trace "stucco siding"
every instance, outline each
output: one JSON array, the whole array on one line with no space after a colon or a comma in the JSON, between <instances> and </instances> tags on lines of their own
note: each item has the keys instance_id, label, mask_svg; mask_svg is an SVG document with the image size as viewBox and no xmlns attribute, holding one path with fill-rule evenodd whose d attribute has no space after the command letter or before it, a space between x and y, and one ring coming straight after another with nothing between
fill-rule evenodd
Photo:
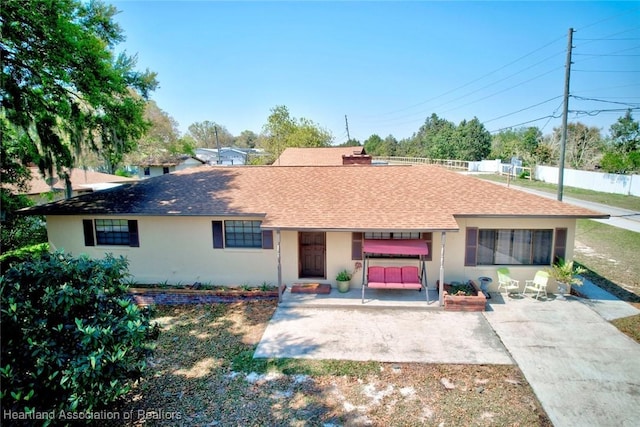
<instances>
[{"instance_id":1,"label":"stucco siding","mask_svg":"<svg viewBox=\"0 0 640 427\"><path fill-rule=\"evenodd\" d=\"M119 218L138 221L140 247L110 246L85 246L82 219L99 219L101 216L47 216L49 241L54 247L76 255L82 253L101 258L106 253L125 256L130 260L130 272L137 283L154 283L187 284L198 282L232 286L245 284L255 286L265 283L273 285L277 284L277 233L274 231L274 249L214 249L211 222L229 218L205 217L192 217L128 216ZM490 289L497 290L496 266L484 266L468 267L464 265L466 227L506 229L545 229L568 228L566 258L573 259L575 231L575 219L496 219L458 218L461 232L447 232L445 244L445 282L460 281L486 276L494 279ZM335 276L341 269L353 270L357 261L351 259L352 232L326 232L325 278L305 279L299 277L299 244L297 231L282 231L280 237L282 276L283 283L290 285L294 283L320 281L335 284ZM432 260L426 262L428 287L434 289L439 276L442 242L442 234L434 231L432 243ZM513 278L522 282L532 279L537 271L548 267L509 265ZM394 266L420 265L417 259L371 259L370 265ZM362 286L362 271L358 271L352 280L352 286ZM549 283L549 290L555 290L555 283Z\"/></svg>"},{"instance_id":2,"label":"stucco siding","mask_svg":"<svg viewBox=\"0 0 640 427\"><path fill-rule=\"evenodd\" d=\"M196 282L233 286L244 285L258 286L266 282L273 285L277 284L276 249L238 249L232 248L214 249L211 222L221 218L209 217L184 217L180 218L127 216L122 219L137 219L138 225L140 247L106 246L85 247L82 223L82 219L97 219L101 217L59 216L47 216L50 242L55 243L56 247L77 255L82 253L99 258L110 252L117 256L122 255L130 260L130 271L136 283L149 283L190 284Z\"/></svg>"},{"instance_id":3,"label":"stucco siding","mask_svg":"<svg viewBox=\"0 0 640 427\"><path fill-rule=\"evenodd\" d=\"M471 279L476 280L480 277L491 277L493 281L489 289L495 292L498 287L496 270L501 265L491 266L481 265L473 267L464 266L465 236L464 232L458 233L448 233L446 243L445 282L466 280ZM567 234L566 259L572 259L574 251L575 225L575 219L473 219L458 219L462 231L468 227L507 229L546 229L567 228ZM521 287L525 280L532 280L538 270L543 270L550 266L532 265L508 265L513 279L520 280ZM556 286L551 279L547 288L552 291L556 290Z\"/></svg>"}]
</instances>

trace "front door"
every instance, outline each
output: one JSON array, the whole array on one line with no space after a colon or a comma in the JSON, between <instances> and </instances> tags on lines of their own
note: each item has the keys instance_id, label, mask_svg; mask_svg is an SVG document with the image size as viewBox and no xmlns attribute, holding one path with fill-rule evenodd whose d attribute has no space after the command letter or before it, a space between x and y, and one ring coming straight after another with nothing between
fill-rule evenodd
<instances>
[{"instance_id":1,"label":"front door","mask_svg":"<svg viewBox=\"0 0 640 427\"><path fill-rule=\"evenodd\" d=\"M300 278L325 278L325 232L299 232L299 257L300 263L299 274Z\"/></svg>"}]
</instances>

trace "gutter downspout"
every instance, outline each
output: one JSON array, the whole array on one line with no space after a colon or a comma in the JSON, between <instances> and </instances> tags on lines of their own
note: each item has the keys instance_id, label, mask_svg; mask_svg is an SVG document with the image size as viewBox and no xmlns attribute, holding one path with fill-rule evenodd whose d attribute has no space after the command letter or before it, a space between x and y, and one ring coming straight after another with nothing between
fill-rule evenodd
<instances>
[{"instance_id":1,"label":"gutter downspout","mask_svg":"<svg viewBox=\"0 0 640 427\"><path fill-rule=\"evenodd\" d=\"M446 232L441 232L441 257L440 261L439 282L439 290L438 288L439 296L439 300L440 306L444 306L444 264L445 250L446 236Z\"/></svg>"}]
</instances>

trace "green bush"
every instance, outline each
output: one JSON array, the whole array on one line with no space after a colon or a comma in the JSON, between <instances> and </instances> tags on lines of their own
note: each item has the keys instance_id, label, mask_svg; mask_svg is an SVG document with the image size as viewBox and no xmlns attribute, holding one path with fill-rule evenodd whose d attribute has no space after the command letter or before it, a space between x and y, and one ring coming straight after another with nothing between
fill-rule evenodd
<instances>
[{"instance_id":1,"label":"green bush","mask_svg":"<svg viewBox=\"0 0 640 427\"><path fill-rule=\"evenodd\" d=\"M13 263L0 277L2 340L0 371L1 385L0 395L3 410L24 413L64 412L89 413L105 407L128 393L135 382L140 378L145 367L145 358L153 349L159 328L151 322L151 313L140 309L127 297L127 286L122 282L128 275L128 261L122 257L116 258L110 255L100 261L84 257L73 258L60 252L42 254Z\"/></svg>"}]
</instances>

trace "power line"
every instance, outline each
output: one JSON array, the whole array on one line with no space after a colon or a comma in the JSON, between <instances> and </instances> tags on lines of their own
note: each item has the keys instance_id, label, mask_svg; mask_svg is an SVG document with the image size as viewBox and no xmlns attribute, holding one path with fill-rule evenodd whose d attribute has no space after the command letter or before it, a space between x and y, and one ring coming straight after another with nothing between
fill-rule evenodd
<instances>
[{"instance_id":1,"label":"power line","mask_svg":"<svg viewBox=\"0 0 640 427\"><path fill-rule=\"evenodd\" d=\"M507 117L538 106L542 105L546 103L557 99L562 98L562 94L558 96L554 97L538 103L507 114L487 120L484 120L483 123L484 124Z\"/></svg>"},{"instance_id":2,"label":"power line","mask_svg":"<svg viewBox=\"0 0 640 427\"><path fill-rule=\"evenodd\" d=\"M498 129L490 131L488 132L493 133L497 133L501 131L510 129L525 125L526 124L534 123L535 122L546 119L560 118L562 116L560 115L546 115L548 116L543 116L538 118L523 122L505 127Z\"/></svg>"},{"instance_id":3,"label":"power line","mask_svg":"<svg viewBox=\"0 0 640 427\"><path fill-rule=\"evenodd\" d=\"M580 100L589 101L599 102L616 104L625 105L632 107L636 106L631 104L621 102L604 100L600 99L592 98L588 98L579 96L571 95L572 98Z\"/></svg>"},{"instance_id":4,"label":"power line","mask_svg":"<svg viewBox=\"0 0 640 427\"><path fill-rule=\"evenodd\" d=\"M373 117L378 117L382 115L389 115L408 110L435 100L471 85L508 67L540 51L564 38L565 37L558 37L550 42L500 67L469 82L431 98L404 108L377 115L373 115Z\"/></svg>"}]
</instances>

